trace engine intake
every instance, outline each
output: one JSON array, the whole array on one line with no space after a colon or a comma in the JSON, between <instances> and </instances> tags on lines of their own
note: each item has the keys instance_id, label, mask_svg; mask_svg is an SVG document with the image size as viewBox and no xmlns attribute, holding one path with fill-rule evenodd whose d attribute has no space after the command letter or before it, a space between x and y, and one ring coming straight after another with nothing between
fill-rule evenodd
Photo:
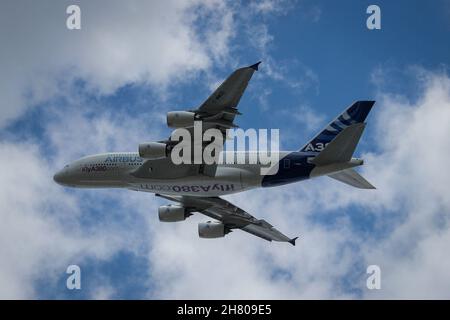
<instances>
[{"instance_id":1,"label":"engine intake","mask_svg":"<svg viewBox=\"0 0 450 320\"><path fill-rule=\"evenodd\" d=\"M159 220L162 222L173 222L182 221L186 219L187 217L191 215L184 207L176 205L163 205L165 206L161 206L158 208L158 212Z\"/></svg>"},{"instance_id":2,"label":"engine intake","mask_svg":"<svg viewBox=\"0 0 450 320\"><path fill-rule=\"evenodd\" d=\"M226 236L224 235L230 232L230 230L226 228L224 224L220 222L213 222L209 221L205 223L199 223L198 226L199 237L202 238L218 238Z\"/></svg>"},{"instance_id":3,"label":"engine intake","mask_svg":"<svg viewBox=\"0 0 450 320\"><path fill-rule=\"evenodd\" d=\"M168 155L168 148L166 144L165 143L153 142L149 142L145 143L139 144L139 154L141 158L150 159L155 159L166 158Z\"/></svg>"},{"instance_id":4,"label":"engine intake","mask_svg":"<svg viewBox=\"0 0 450 320\"><path fill-rule=\"evenodd\" d=\"M195 113L186 111L173 111L167 113L167 123L168 127L175 128L183 128L190 127L194 125L195 117Z\"/></svg>"}]
</instances>

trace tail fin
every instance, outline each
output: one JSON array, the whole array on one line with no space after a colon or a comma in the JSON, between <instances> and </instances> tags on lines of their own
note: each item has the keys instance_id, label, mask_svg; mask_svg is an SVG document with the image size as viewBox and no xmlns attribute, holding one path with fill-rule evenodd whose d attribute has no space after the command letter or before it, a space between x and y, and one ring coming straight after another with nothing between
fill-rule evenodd
<instances>
[{"instance_id":1,"label":"tail fin","mask_svg":"<svg viewBox=\"0 0 450 320\"><path fill-rule=\"evenodd\" d=\"M376 188L350 167L360 165L363 163L361 159L352 159L352 156L364 130L365 126L364 121L375 102L373 101L358 101L353 104L333 121L304 147L300 150L307 152L318 152L311 162L317 166L310 175L321 175L326 174L330 177L339 181L358 188L367 189L374 189Z\"/></svg>"},{"instance_id":2,"label":"tail fin","mask_svg":"<svg viewBox=\"0 0 450 320\"><path fill-rule=\"evenodd\" d=\"M311 162L320 166L339 163L345 163L350 161L363 132L365 127L365 123L357 123L349 126L344 129L329 143L326 146Z\"/></svg>"},{"instance_id":3,"label":"tail fin","mask_svg":"<svg viewBox=\"0 0 450 320\"><path fill-rule=\"evenodd\" d=\"M354 124L363 123L375 102L376 101L357 101L350 106L318 134L299 151L308 152L320 152L325 149L325 146L329 143L342 131L346 128Z\"/></svg>"}]
</instances>

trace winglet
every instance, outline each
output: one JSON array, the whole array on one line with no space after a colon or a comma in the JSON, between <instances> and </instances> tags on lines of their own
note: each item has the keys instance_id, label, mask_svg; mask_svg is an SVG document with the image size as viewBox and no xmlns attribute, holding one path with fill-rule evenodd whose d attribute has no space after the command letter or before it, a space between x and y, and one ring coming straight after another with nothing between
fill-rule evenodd
<instances>
[{"instance_id":1,"label":"winglet","mask_svg":"<svg viewBox=\"0 0 450 320\"><path fill-rule=\"evenodd\" d=\"M295 246L295 241L299 238L297 237L296 237L292 239L288 241L288 242L294 246Z\"/></svg>"},{"instance_id":2,"label":"winglet","mask_svg":"<svg viewBox=\"0 0 450 320\"><path fill-rule=\"evenodd\" d=\"M258 71L259 64L262 62L260 61L248 67L251 68L256 71Z\"/></svg>"}]
</instances>

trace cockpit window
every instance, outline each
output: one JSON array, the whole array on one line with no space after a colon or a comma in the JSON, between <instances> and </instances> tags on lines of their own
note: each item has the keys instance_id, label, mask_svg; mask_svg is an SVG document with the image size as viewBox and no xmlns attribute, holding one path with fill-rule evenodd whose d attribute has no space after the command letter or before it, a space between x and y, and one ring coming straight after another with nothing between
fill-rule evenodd
<instances>
[{"instance_id":1,"label":"cockpit window","mask_svg":"<svg viewBox=\"0 0 450 320\"><path fill-rule=\"evenodd\" d=\"M64 166L64 168L68 168L70 166L68 164Z\"/></svg>"}]
</instances>

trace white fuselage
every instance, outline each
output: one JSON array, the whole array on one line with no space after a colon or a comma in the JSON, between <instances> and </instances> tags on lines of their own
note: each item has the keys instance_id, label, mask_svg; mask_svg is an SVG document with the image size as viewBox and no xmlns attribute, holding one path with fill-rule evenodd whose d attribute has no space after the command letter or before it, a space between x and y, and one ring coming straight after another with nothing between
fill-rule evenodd
<instances>
[{"instance_id":1,"label":"white fuselage","mask_svg":"<svg viewBox=\"0 0 450 320\"><path fill-rule=\"evenodd\" d=\"M108 153L88 156L75 161L56 174L54 178L58 183L74 187L97 188L127 188L133 190L174 195L215 196L230 194L260 187L263 176L260 171L261 165L257 164L219 164L213 177L200 174L190 174L170 175L174 170L170 168L160 169L148 168L148 176L144 178L138 177L133 174L143 165L146 160L140 158L138 153L122 152L118 153ZM169 162L170 158L163 160Z\"/></svg>"},{"instance_id":2,"label":"white fuselage","mask_svg":"<svg viewBox=\"0 0 450 320\"><path fill-rule=\"evenodd\" d=\"M277 154L276 161L268 166L257 162L247 161L252 152L222 153L222 158L213 174L209 174L205 171L201 172L199 165L182 164L178 165L174 164L170 158L147 160L140 157L138 153L124 152L109 153L94 155L82 158L66 166L54 176L54 180L60 184L73 187L96 188L122 188L159 194L210 197L232 194L260 187L271 187L295 182L348 169L363 164L361 159L353 158L349 161L317 166L310 161L315 155L303 152L290 152L282 151ZM235 163L223 163L227 155L245 155L246 161Z\"/></svg>"}]
</instances>

